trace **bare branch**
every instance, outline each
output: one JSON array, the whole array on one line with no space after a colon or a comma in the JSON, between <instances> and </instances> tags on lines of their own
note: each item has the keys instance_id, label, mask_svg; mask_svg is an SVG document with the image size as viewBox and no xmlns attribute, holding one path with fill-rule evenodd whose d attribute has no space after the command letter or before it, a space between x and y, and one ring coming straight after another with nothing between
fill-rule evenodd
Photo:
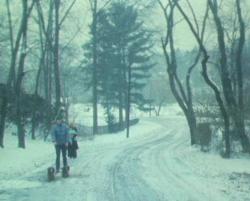
<instances>
[{"instance_id":1,"label":"bare branch","mask_svg":"<svg viewBox=\"0 0 250 201\"><path fill-rule=\"evenodd\" d=\"M73 1L70 5L68 9L66 11L64 15L59 23L59 27L61 27L62 24L66 18L73 7L76 2L76 0L73 0Z\"/></svg>"}]
</instances>

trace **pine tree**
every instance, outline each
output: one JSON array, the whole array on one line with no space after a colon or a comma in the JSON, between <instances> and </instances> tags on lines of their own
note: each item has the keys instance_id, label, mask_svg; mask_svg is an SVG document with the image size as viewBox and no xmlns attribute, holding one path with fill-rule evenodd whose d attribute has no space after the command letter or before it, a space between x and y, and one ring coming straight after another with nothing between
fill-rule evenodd
<instances>
[{"instance_id":1,"label":"pine tree","mask_svg":"<svg viewBox=\"0 0 250 201\"><path fill-rule=\"evenodd\" d=\"M98 35L96 44L97 50L97 63L98 97L98 101L106 108L107 121L113 123L114 119L114 116L112 112L114 108L118 108L119 114L118 113L120 129L124 127L124 109L126 114L126 122L129 123L129 115L131 103L141 106L147 102L142 94L142 90L145 85L148 77L150 77L149 70L155 65L150 62L151 55L150 51L152 46L151 33L143 27L143 22L139 19L137 10L132 6L128 5L124 2L117 3L113 3L109 8L98 13L97 34ZM88 82L89 86L92 86L92 82L90 74L93 68L91 65L86 65L86 73L89 77ZM89 50L91 50L92 42L90 41L86 46L85 44L86 50L87 58L91 58L92 56Z\"/></svg>"},{"instance_id":2,"label":"pine tree","mask_svg":"<svg viewBox=\"0 0 250 201\"><path fill-rule=\"evenodd\" d=\"M116 77L118 77L120 81L116 83L119 96L120 96L118 100L120 110L125 109L126 113L126 117L127 127L129 127L129 123L130 105L132 103L141 106L148 102L146 101L142 94L142 90L145 86L147 80L150 76L149 71L153 66L150 61L151 54L150 51L152 44L151 36L150 32L143 27L143 23L140 19L139 21L138 12L135 7L127 5L123 2L119 2L117 3L113 3L111 7L108 12L109 21L113 30L111 34L116 48L117 55L119 62L117 73L118 73ZM120 116L119 120L123 118ZM121 111L119 114L122 115Z\"/></svg>"}]
</instances>

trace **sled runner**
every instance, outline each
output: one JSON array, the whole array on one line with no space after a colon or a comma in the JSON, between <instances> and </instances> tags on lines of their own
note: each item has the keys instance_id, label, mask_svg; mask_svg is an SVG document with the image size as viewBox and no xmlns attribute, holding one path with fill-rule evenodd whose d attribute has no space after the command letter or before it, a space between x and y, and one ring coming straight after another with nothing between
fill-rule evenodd
<instances>
[{"instance_id":1,"label":"sled runner","mask_svg":"<svg viewBox=\"0 0 250 201\"><path fill-rule=\"evenodd\" d=\"M49 167L47 170L47 177L49 182L55 180L56 176L56 172L54 167ZM62 170L61 175L64 179L65 178L69 177L69 172L70 168L68 165L67 167L63 167Z\"/></svg>"},{"instance_id":2,"label":"sled runner","mask_svg":"<svg viewBox=\"0 0 250 201\"><path fill-rule=\"evenodd\" d=\"M70 169L68 165L67 167L63 167L62 170L62 177L64 178L69 177L69 169Z\"/></svg>"},{"instance_id":3,"label":"sled runner","mask_svg":"<svg viewBox=\"0 0 250 201\"><path fill-rule=\"evenodd\" d=\"M47 170L47 175L48 181L52 181L55 180L55 168L53 167L49 167Z\"/></svg>"}]
</instances>

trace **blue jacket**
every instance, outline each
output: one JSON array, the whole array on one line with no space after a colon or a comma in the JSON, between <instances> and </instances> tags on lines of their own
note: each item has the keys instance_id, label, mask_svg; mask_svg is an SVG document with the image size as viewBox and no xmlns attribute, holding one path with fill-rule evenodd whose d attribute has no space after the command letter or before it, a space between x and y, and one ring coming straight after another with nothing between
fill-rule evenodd
<instances>
[{"instance_id":1,"label":"blue jacket","mask_svg":"<svg viewBox=\"0 0 250 201\"><path fill-rule=\"evenodd\" d=\"M55 143L60 145L65 144L69 142L69 138L68 127L63 123L59 124L56 124L52 129L52 141L55 142Z\"/></svg>"}]
</instances>

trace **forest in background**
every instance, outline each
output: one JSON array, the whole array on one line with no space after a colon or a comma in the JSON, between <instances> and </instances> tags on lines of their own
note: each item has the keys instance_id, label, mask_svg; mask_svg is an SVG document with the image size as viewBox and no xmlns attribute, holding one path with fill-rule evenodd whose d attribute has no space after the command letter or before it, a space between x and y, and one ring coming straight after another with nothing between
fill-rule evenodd
<instances>
[{"instance_id":1,"label":"forest in background","mask_svg":"<svg viewBox=\"0 0 250 201\"><path fill-rule=\"evenodd\" d=\"M93 109L93 134L98 134L98 103L105 108L106 119L111 131L114 122L119 123L121 129L127 128L127 134L129 138L130 115L131 107L136 106L141 110L160 115L160 110L162 106L176 101L184 113L189 126L190 140L191 145L200 144L199 129L209 126L221 131L222 137L221 151L223 156L230 157L233 142L239 142L244 152L250 152L249 133L250 101L250 85L249 81L250 73L250 49L249 18L248 11L249 5L247 1L233 0L228 1L218 0L204 0L198 8L195 0L171 0L167 1L133 0L128 1L114 0L91 0L87 1L73 0L24 0L20 1L12 0L0 1L0 58L1 63L0 68L0 146L4 147L4 132L7 123L13 123L17 126L18 147L25 148L25 134L29 128L32 140L36 138L36 131L41 124L49 132L51 124L62 107L67 111L70 104L82 102L91 104ZM189 49L182 47L182 41L192 41Z\"/></svg>"}]
</instances>

